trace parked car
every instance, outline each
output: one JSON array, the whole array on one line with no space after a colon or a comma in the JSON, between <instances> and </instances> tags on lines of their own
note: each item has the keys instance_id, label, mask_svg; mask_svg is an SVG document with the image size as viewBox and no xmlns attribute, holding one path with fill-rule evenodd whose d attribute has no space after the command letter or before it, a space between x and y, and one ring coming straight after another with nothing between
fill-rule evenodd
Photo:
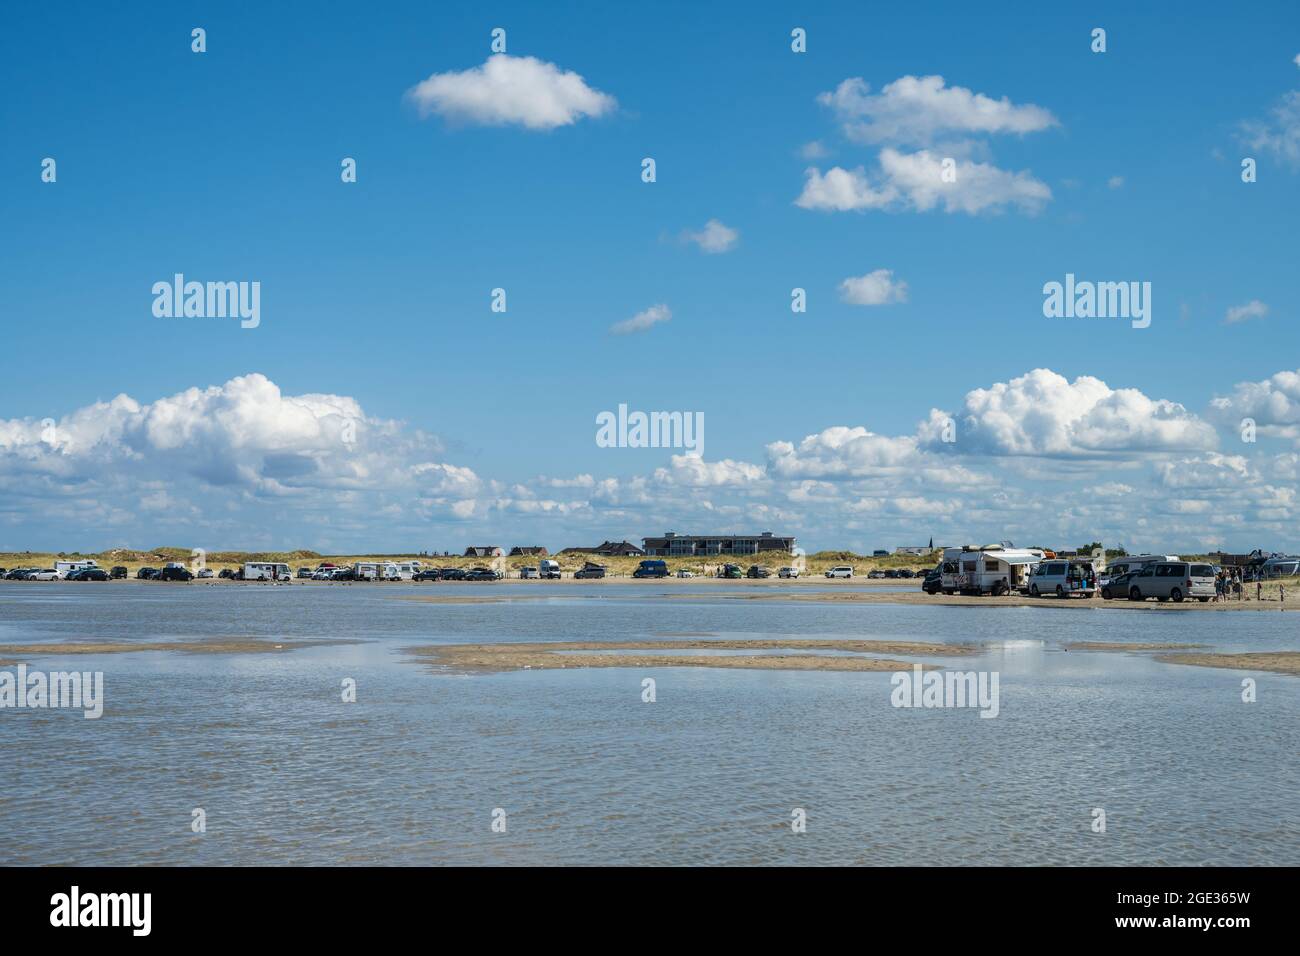
<instances>
[{"instance_id":1,"label":"parked car","mask_svg":"<svg viewBox=\"0 0 1300 956\"><path fill-rule=\"evenodd\" d=\"M1097 576L1091 561L1057 559L1044 560L1033 567L1028 578L1029 594L1035 598L1051 594L1061 598L1077 595L1090 599L1096 592Z\"/></svg>"},{"instance_id":2,"label":"parked car","mask_svg":"<svg viewBox=\"0 0 1300 956\"><path fill-rule=\"evenodd\" d=\"M798 568L786 566L779 569L778 574L778 578L795 579L800 576L800 571Z\"/></svg>"},{"instance_id":3,"label":"parked car","mask_svg":"<svg viewBox=\"0 0 1300 956\"><path fill-rule=\"evenodd\" d=\"M640 562L638 567L632 574L632 578L663 578L669 576L669 571L665 561L657 559L648 559Z\"/></svg>"},{"instance_id":4,"label":"parked car","mask_svg":"<svg viewBox=\"0 0 1300 956\"><path fill-rule=\"evenodd\" d=\"M716 578L735 579L743 578L744 573L738 565L730 564L725 564L717 571Z\"/></svg>"},{"instance_id":5,"label":"parked car","mask_svg":"<svg viewBox=\"0 0 1300 956\"><path fill-rule=\"evenodd\" d=\"M688 569L679 569L676 573L676 577L685 579L694 578L694 572Z\"/></svg>"},{"instance_id":6,"label":"parked car","mask_svg":"<svg viewBox=\"0 0 1300 956\"><path fill-rule=\"evenodd\" d=\"M349 567L347 568L335 568L329 572L329 580L336 582L349 582L359 580L356 569Z\"/></svg>"},{"instance_id":7,"label":"parked car","mask_svg":"<svg viewBox=\"0 0 1300 956\"><path fill-rule=\"evenodd\" d=\"M557 561L549 559L544 559L539 562L539 571L541 579L560 579L562 574L560 566Z\"/></svg>"},{"instance_id":8,"label":"parked car","mask_svg":"<svg viewBox=\"0 0 1300 956\"><path fill-rule=\"evenodd\" d=\"M1129 598L1129 582L1140 574L1140 569L1127 572L1105 579L1100 588L1101 597L1105 600Z\"/></svg>"},{"instance_id":9,"label":"parked car","mask_svg":"<svg viewBox=\"0 0 1300 956\"><path fill-rule=\"evenodd\" d=\"M65 580L74 581L109 581L109 574L102 569L97 567L85 568L69 573Z\"/></svg>"},{"instance_id":10,"label":"parked car","mask_svg":"<svg viewBox=\"0 0 1300 956\"><path fill-rule=\"evenodd\" d=\"M1213 566L1208 563L1176 562L1161 562L1143 567L1128 583L1129 600L1142 601L1153 596L1162 603L1171 599L1178 603L1191 596L1205 603L1215 596L1215 575Z\"/></svg>"},{"instance_id":11,"label":"parked car","mask_svg":"<svg viewBox=\"0 0 1300 956\"><path fill-rule=\"evenodd\" d=\"M195 576L201 579L210 579L214 577L214 572L209 568L204 567L197 572Z\"/></svg>"},{"instance_id":12,"label":"parked car","mask_svg":"<svg viewBox=\"0 0 1300 956\"><path fill-rule=\"evenodd\" d=\"M848 579L853 577L853 568L850 566L835 566L825 572L825 578L843 578Z\"/></svg>"},{"instance_id":13,"label":"parked car","mask_svg":"<svg viewBox=\"0 0 1300 956\"><path fill-rule=\"evenodd\" d=\"M218 574L218 578L225 579L233 579L235 576L235 571L229 568L223 568Z\"/></svg>"},{"instance_id":14,"label":"parked car","mask_svg":"<svg viewBox=\"0 0 1300 956\"><path fill-rule=\"evenodd\" d=\"M476 567L470 571L465 575L464 580L469 581L495 581L500 580L502 576L500 572L484 567Z\"/></svg>"},{"instance_id":15,"label":"parked car","mask_svg":"<svg viewBox=\"0 0 1300 956\"><path fill-rule=\"evenodd\" d=\"M48 568L46 569L39 569L28 572L25 580L42 581L52 581L60 579L58 573L54 568Z\"/></svg>"},{"instance_id":16,"label":"parked car","mask_svg":"<svg viewBox=\"0 0 1300 956\"><path fill-rule=\"evenodd\" d=\"M441 579L441 572L437 569L430 568L416 573L411 579L416 582L431 581L437 581Z\"/></svg>"},{"instance_id":17,"label":"parked car","mask_svg":"<svg viewBox=\"0 0 1300 956\"><path fill-rule=\"evenodd\" d=\"M137 579L146 580L151 580L157 578L159 574L159 570L152 567L143 567L137 570L136 577Z\"/></svg>"},{"instance_id":18,"label":"parked car","mask_svg":"<svg viewBox=\"0 0 1300 956\"><path fill-rule=\"evenodd\" d=\"M193 580L194 574L182 565L176 564L168 564L156 576L158 580L169 581L182 581L187 582Z\"/></svg>"},{"instance_id":19,"label":"parked car","mask_svg":"<svg viewBox=\"0 0 1300 956\"><path fill-rule=\"evenodd\" d=\"M588 562L580 569L574 573L574 579L603 579L606 575L606 568L600 565Z\"/></svg>"},{"instance_id":20,"label":"parked car","mask_svg":"<svg viewBox=\"0 0 1300 956\"><path fill-rule=\"evenodd\" d=\"M521 579L540 579L540 573L537 567L528 566L520 569L520 575Z\"/></svg>"},{"instance_id":21,"label":"parked car","mask_svg":"<svg viewBox=\"0 0 1300 956\"><path fill-rule=\"evenodd\" d=\"M751 565L746 574L747 577L752 579L767 578L771 576L771 570L765 566L755 565Z\"/></svg>"},{"instance_id":22,"label":"parked car","mask_svg":"<svg viewBox=\"0 0 1300 956\"><path fill-rule=\"evenodd\" d=\"M888 576L885 571L881 569L874 569L867 573L867 579L875 579L877 580L884 579Z\"/></svg>"},{"instance_id":23,"label":"parked car","mask_svg":"<svg viewBox=\"0 0 1300 956\"><path fill-rule=\"evenodd\" d=\"M298 568L296 575L297 578L302 579L311 579L315 571L309 567L304 566Z\"/></svg>"},{"instance_id":24,"label":"parked car","mask_svg":"<svg viewBox=\"0 0 1300 956\"><path fill-rule=\"evenodd\" d=\"M440 568L440 575L442 580L464 581L468 572L464 569L452 567Z\"/></svg>"},{"instance_id":25,"label":"parked car","mask_svg":"<svg viewBox=\"0 0 1300 956\"><path fill-rule=\"evenodd\" d=\"M914 579L918 574L913 570L909 568L902 568L904 569L899 569L896 576L901 579Z\"/></svg>"},{"instance_id":26,"label":"parked car","mask_svg":"<svg viewBox=\"0 0 1300 956\"><path fill-rule=\"evenodd\" d=\"M942 586L941 577L942 565L940 564L926 572L921 586L923 591L928 594L933 595L939 592Z\"/></svg>"},{"instance_id":27,"label":"parked car","mask_svg":"<svg viewBox=\"0 0 1300 956\"><path fill-rule=\"evenodd\" d=\"M128 577L128 569L124 566L114 566L110 571L110 577L113 579L124 579Z\"/></svg>"}]
</instances>

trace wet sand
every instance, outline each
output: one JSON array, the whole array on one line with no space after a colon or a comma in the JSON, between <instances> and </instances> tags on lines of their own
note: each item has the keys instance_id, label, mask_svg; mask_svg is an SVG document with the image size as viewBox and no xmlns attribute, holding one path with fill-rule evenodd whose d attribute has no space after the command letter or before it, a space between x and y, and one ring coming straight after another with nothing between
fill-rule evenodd
<instances>
[{"instance_id":1,"label":"wet sand","mask_svg":"<svg viewBox=\"0 0 1300 956\"><path fill-rule=\"evenodd\" d=\"M1190 600L1179 603L1172 602L1115 600L1052 597L1036 598L1020 595L992 597L929 595L919 591L872 593L866 590L811 592L788 591L778 586L754 589L753 593L692 593L688 587L670 592L654 590L656 583L635 582L647 591L643 596L671 600L693 600L705 596L712 601L775 601L850 604L917 605L971 608L1034 607L1061 609L1122 609L1159 612L1204 611L1271 611L1300 610L1300 605L1289 599L1285 605L1275 600L1218 603ZM540 593L511 595L471 594L402 595L402 599L430 603L465 604L544 600L550 595ZM566 595L568 599L601 599L627 596L627 591L620 589L617 595L590 594Z\"/></svg>"},{"instance_id":2,"label":"wet sand","mask_svg":"<svg viewBox=\"0 0 1300 956\"><path fill-rule=\"evenodd\" d=\"M1217 653L1184 653L1158 654L1155 659L1163 662L1195 666L1272 672L1300 676L1300 652L1288 651L1279 652L1252 652L1225 654Z\"/></svg>"},{"instance_id":3,"label":"wet sand","mask_svg":"<svg viewBox=\"0 0 1300 956\"><path fill-rule=\"evenodd\" d=\"M910 669L911 663L866 655L881 654L929 655L953 657L979 653L979 646L917 642L842 640L793 640L686 640L618 642L568 642L430 645L406 648L407 652L438 667L482 671L603 667L706 667L787 670L858 671L894 671ZM744 650L780 650L792 653L752 655L710 655L602 653L616 651ZM849 651L855 656L799 655L798 649ZM578 651L595 653L557 653ZM940 665L923 665L931 669Z\"/></svg>"},{"instance_id":4,"label":"wet sand","mask_svg":"<svg viewBox=\"0 0 1300 956\"><path fill-rule=\"evenodd\" d=\"M359 643L347 640L273 640L250 638L225 638L210 641L178 642L81 642L18 644L0 645L0 654L28 657L53 657L69 655L109 654L152 651L219 654L262 653L325 645Z\"/></svg>"}]
</instances>

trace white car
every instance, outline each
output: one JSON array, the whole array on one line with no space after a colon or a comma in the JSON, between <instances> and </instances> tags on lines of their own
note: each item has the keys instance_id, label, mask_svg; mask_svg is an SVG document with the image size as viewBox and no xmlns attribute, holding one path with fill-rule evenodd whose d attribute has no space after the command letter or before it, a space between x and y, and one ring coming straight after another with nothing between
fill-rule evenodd
<instances>
[{"instance_id":1,"label":"white car","mask_svg":"<svg viewBox=\"0 0 1300 956\"><path fill-rule=\"evenodd\" d=\"M686 569L681 569L676 572L676 576L679 578L692 578L695 576L693 571Z\"/></svg>"},{"instance_id":2,"label":"white car","mask_svg":"<svg viewBox=\"0 0 1300 956\"><path fill-rule=\"evenodd\" d=\"M197 572L196 577L202 579L213 578L215 573L209 568L202 568Z\"/></svg>"},{"instance_id":3,"label":"white car","mask_svg":"<svg viewBox=\"0 0 1300 956\"><path fill-rule=\"evenodd\" d=\"M521 567L520 577L523 579L539 579L539 569L535 567Z\"/></svg>"},{"instance_id":4,"label":"white car","mask_svg":"<svg viewBox=\"0 0 1300 956\"><path fill-rule=\"evenodd\" d=\"M853 568L850 566L836 566L825 572L825 578L853 578Z\"/></svg>"},{"instance_id":5,"label":"white car","mask_svg":"<svg viewBox=\"0 0 1300 956\"><path fill-rule=\"evenodd\" d=\"M43 569L31 572L27 576L26 580L45 581L50 581L59 580L58 572L54 569Z\"/></svg>"},{"instance_id":6,"label":"white car","mask_svg":"<svg viewBox=\"0 0 1300 956\"><path fill-rule=\"evenodd\" d=\"M778 572L778 577L790 579L798 578L801 575L799 569L791 567L781 567Z\"/></svg>"}]
</instances>

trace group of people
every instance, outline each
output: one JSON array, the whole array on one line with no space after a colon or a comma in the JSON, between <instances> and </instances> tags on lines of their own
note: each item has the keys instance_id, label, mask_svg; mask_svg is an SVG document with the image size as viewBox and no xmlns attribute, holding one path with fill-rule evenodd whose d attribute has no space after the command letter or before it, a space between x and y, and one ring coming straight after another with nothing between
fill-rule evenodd
<instances>
[{"instance_id":1,"label":"group of people","mask_svg":"<svg viewBox=\"0 0 1300 956\"><path fill-rule=\"evenodd\" d=\"M1238 601L1244 600L1244 580L1242 568L1225 568L1218 573L1215 578L1215 602L1226 602L1234 597ZM1262 589L1263 583L1260 578L1255 579L1257 601L1263 601ZM1279 582L1280 593L1279 600L1285 603L1285 584Z\"/></svg>"},{"instance_id":2,"label":"group of people","mask_svg":"<svg viewBox=\"0 0 1300 956\"><path fill-rule=\"evenodd\" d=\"M1225 602L1234 596L1239 601L1244 600L1244 586L1240 569L1236 568L1227 568L1218 572L1215 577L1215 602ZM1261 598L1261 588L1260 583L1256 581L1257 587L1256 600Z\"/></svg>"}]
</instances>

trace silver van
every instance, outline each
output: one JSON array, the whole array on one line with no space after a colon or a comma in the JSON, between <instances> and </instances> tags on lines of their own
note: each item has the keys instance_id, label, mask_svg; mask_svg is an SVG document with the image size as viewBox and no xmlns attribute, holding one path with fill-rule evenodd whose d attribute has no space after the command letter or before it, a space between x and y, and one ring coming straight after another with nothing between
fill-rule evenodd
<instances>
[{"instance_id":1,"label":"silver van","mask_svg":"<svg viewBox=\"0 0 1300 956\"><path fill-rule=\"evenodd\" d=\"M1037 597L1053 594L1058 597L1068 597L1075 594L1089 599L1096 593L1097 575L1090 561L1058 559L1044 559L1034 567L1028 579L1028 590L1031 596Z\"/></svg>"},{"instance_id":2,"label":"silver van","mask_svg":"<svg viewBox=\"0 0 1300 956\"><path fill-rule=\"evenodd\" d=\"M1208 563L1179 562L1159 562L1145 567L1130 579L1128 583L1130 600L1141 601L1153 597L1162 602L1172 599L1176 603L1191 597L1205 603L1215 596L1215 568Z\"/></svg>"}]
</instances>

